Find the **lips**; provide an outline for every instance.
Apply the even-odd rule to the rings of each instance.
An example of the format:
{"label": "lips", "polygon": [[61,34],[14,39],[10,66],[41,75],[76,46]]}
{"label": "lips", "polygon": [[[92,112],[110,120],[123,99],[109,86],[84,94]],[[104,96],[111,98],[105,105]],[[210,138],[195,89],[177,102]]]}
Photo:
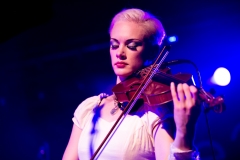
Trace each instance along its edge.
{"label": "lips", "polygon": [[128,63],[122,62],[116,62],[115,65],[119,68],[124,68],[127,64]]}

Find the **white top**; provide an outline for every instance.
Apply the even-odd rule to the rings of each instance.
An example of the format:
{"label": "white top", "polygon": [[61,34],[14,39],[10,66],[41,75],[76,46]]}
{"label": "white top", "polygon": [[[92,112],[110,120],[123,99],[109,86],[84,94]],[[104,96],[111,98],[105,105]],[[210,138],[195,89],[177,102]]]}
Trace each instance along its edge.
{"label": "white top", "polygon": [[[151,111],[147,111],[141,115],[128,115],[124,120],[111,139],[97,158],[99,160],[144,160],[155,159],[154,146],[154,139],[152,135],[152,130],[154,125],[159,121],[159,117],[155,113]],[[115,122],[109,122],[105,120],[100,117],[95,116],[94,108],[97,107],[100,101],[100,96],[94,96],[85,100],[79,105],[74,114],[73,120],[74,124],[78,126],[82,131],[79,141],[78,148],[78,155],[80,160],[89,160],[97,148],[103,140],[109,131],[112,126]]]}

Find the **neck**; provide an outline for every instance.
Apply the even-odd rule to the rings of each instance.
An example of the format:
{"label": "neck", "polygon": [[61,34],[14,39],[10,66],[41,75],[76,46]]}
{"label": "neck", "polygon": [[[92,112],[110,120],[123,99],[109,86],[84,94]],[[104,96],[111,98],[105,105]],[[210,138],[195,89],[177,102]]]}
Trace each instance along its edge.
{"label": "neck", "polygon": [[116,84],[117,84],[127,79],[124,77],[117,76]]}
{"label": "neck", "polygon": [[132,74],[126,77],[127,76],[117,76],[116,84],[117,84],[126,80],[127,79],[128,79],[134,76],[134,74]]}

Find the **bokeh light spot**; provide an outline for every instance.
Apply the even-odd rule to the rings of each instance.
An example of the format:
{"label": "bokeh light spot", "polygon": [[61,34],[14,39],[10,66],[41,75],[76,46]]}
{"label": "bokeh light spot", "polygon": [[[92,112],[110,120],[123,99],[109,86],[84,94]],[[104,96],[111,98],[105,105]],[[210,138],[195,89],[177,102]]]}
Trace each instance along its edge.
{"label": "bokeh light spot", "polygon": [[227,69],[223,67],[219,67],[214,73],[211,79],[211,82],[217,85],[221,86],[225,86],[229,84],[231,79],[231,77],[230,73]]}

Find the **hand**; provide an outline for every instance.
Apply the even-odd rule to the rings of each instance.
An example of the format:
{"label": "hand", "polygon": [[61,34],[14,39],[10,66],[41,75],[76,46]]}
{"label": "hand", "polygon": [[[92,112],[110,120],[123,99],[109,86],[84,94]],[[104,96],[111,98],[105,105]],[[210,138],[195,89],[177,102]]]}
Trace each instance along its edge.
{"label": "hand", "polygon": [[173,82],[170,87],[173,100],[174,108],[174,118],[176,126],[176,131],[177,129],[176,136],[177,146],[175,147],[179,146],[181,148],[191,148],[192,143],[194,135],[195,127],[195,125],[199,116],[200,112],[200,107],[197,103],[197,90],[195,86],[190,86],[186,83],[182,84],[178,84],[177,89],[176,88]]}

